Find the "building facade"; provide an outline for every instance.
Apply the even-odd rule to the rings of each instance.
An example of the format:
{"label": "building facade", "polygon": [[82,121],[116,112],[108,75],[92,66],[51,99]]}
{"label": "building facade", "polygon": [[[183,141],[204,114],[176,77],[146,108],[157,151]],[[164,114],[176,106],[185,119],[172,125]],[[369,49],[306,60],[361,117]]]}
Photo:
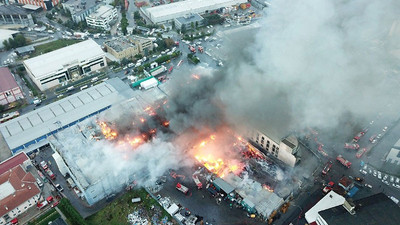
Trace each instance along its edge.
{"label": "building facade", "polygon": [[20,153],[4,161],[0,165],[0,225],[5,225],[18,216],[26,211],[31,207],[35,207],[40,195],[40,190],[33,175],[29,172],[27,172],[30,168],[34,168],[29,159],[25,153]]}
{"label": "building facade", "polygon": [[139,52],[139,53],[147,55],[149,51],[152,51],[154,46],[153,43],[153,41],[151,39],[142,37],[141,36],[133,35],[129,37],[129,38],[131,42],[138,46]]}
{"label": "building facade", "polygon": [[105,56],[105,54],[97,43],[91,39],[75,44],[26,60],[23,63],[28,74],[32,80],[42,91],[60,84],[65,81],[77,79],[90,72],[99,70],[107,66]]}
{"label": "building facade", "polygon": [[203,26],[204,18],[200,16],[200,15],[196,13],[197,14],[189,14],[182,17],[175,18],[175,25],[176,29],[180,29],[180,30],[184,29],[188,30],[194,28]]}
{"label": "building facade", "polygon": [[101,7],[87,17],[86,18],[87,25],[91,27],[98,28],[105,30],[110,30],[110,23],[112,23],[118,17],[117,10],[117,9],[109,5],[105,5],[103,6],[99,6]]}
{"label": "building facade", "polygon": [[60,0],[18,0],[18,3],[26,5],[26,4],[30,5],[34,5],[42,7],[45,10],[51,10],[52,8],[60,3]]}
{"label": "building facade", "polygon": [[75,23],[79,23],[80,22],[85,21],[85,18],[98,9],[102,4],[97,3],[97,0],[69,0],[71,1],[63,2],[62,4],[64,8],[70,11],[72,19]]}
{"label": "building facade", "polygon": [[4,5],[0,6],[0,25],[5,25],[9,24],[25,26],[29,26],[34,24],[33,20],[32,15],[25,10],[15,5]]}
{"label": "building facade", "polygon": [[108,53],[109,52],[110,53],[119,60],[121,60],[125,58],[128,59],[133,57],[138,54],[139,54],[139,50],[138,46],[132,43],[127,39],[123,37],[117,39],[108,41],[105,42],[104,45]]}
{"label": "building facade", "polygon": [[298,149],[298,143],[297,138],[293,136],[289,136],[279,141],[270,137],[263,132],[256,130],[252,130],[248,132],[248,137],[251,143],[264,154],[272,156],[278,159],[283,162],[287,165],[294,167],[296,163],[300,159]]}
{"label": "building facade", "polygon": [[15,80],[15,79],[8,68],[9,67],[0,67],[0,105],[5,105],[18,100],[24,98],[24,96],[20,88]]}

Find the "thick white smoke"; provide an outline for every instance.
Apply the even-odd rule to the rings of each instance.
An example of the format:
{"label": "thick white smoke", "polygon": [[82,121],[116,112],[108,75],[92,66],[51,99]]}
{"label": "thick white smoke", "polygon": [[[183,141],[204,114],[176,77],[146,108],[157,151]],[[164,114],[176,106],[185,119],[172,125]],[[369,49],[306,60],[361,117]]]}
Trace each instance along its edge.
{"label": "thick white smoke", "polygon": [[[227,108],[228,118],[241,122],[246,121],[258,128],[280,133],[281,137],[290,130],[312,126],[330,128],[337,126],[341,116],[348,112],[360,119],[376,114],[386,106],[389,101],[397,98],[398,79],[393,72],[398,61],[392,53],[394,49],[399,48],[399,32],[389,34],[395,21],[399,19],[398,15],[400,2],[387,0],[381,1],[348,1],[310,0],[300,1],[290,0],[288,1],[275,1],[266,11],[266,16],[260,21],[261,27],[256,33],[254,43],[238,54],[238,50],[233,47],[231,62],[227,74],[217,92]],[[241,42],[248,43],[253,37],[242,37]]]}

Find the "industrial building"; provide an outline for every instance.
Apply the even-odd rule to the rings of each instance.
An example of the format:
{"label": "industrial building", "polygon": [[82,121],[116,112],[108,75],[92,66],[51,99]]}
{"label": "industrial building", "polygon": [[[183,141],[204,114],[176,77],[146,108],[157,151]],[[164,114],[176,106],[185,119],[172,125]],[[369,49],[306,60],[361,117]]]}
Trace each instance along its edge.
{"label": "industrial building", "polygon": [[188,0],[184,1],[181,1],[168,4],[161,5],[153,7],[144,8],[140,8],[141,13],[150,21],[155,24],[159,24],[172,21],[176,18],[185,16],[185,15],[193,13],[203,14],[209,11],[215,10],[224,7],[228,7],[242,3],[246,3],[248,0]]}
{"label": "industrial building", "polygon": [[60,0],[18,0],[19,5],[20,4],[27,5],[33,5],[42,7],[45,10],[51,10],[52,8],[60,3]]}
{"label": "industrial building", "polygon": [[117,11],[118,10],[110,5],[103,5],[94,12],[92,13],[88,16],[86,18],[87,25],[91,27],[98,28],[105,30],[110,30],[110,23],[112,23],[118,16]]}
{"label": "industrial building", "polygon": [[400,208],[394,201],[384,194],[380,193],[351,202],[346,201],[343,197],[337,194],[332,190],[313,207],[305,213],[305,218],[310,225],[322,225],[345,224],[359,225],[370,224],[398,225],[400,221]]}
{"label": "industrial building", "polygon": [[51,136],[56,133],[77,123],[95,115],[109,108],[113,105],[130,98],[133,91],[127,85],[117,78],[113,78],[75,94],[58,101],[42,107],[0,125],[0,130],[13,155],[23,150],[28,153],[41,147],[48,144],[47,137]]}
{"label": "industrial building", "polygon": [[17,216],[25,212],[30,208],[35,206],[40,196],[40,190],[33,175],[29,172],[30,168],[34,168],[30,160],[25,153],[22,152],[12,157],[7,159],[0,163],[0,225],[8,224],[12,221],[16,221]]}
{"label": "industrial building", "polygon": [[9,38],[14,38],[14,34],[15,35],[20,32],[15,30],[0,29],[0,49],[4,48],[4,44],[3,43],[6,39],[8,42]]}
{"label": "industrial building", "polygon": [[14,77],[11,73],[8,67],[0,67],[0,105],[5,105],[11,103],[24,98],[23,94]]}
{"label": "industrial building", "polygon": [[243,179],[236,175],[231,173],[224,177],[224,182],[219,181],[215,182],[214,181],[214,185],[224,187],[230,191],[232,187],[238,195],[239,194],[242,199],[240,204],[244,207],[248,213],[256,213],[263,217],[264,219],[268,219],[274,211],[279,210],[283,203],[284,203],[284,199],[280,197],[272,191],[266,190],[260,183],[255,181],[251,179]]}
{"label": "industrial building", "polygon": [[68,1],[62,3],[62,4],[64,8],[69,10],[71,14],[72,20],[76,23],[78,23],[82,21],[85,21],[85,18],[98,9],[102,4],[97,0],[70,0]]}
{"label": "industrial building", "polygon": [[251,144],[261,151],[263,154],[275,157],[287,165],[294,167],[295,165],[301,158],[300,153],[298,150],[299,146],[298,141],[296,137],[292,135],[282,139],[277,138],[277,136],[270,133],[264,132],[257,130],[252,130],[248,132],[248,137],[250,140]]}
{"label": "industrial building", "polygon": [[42,91],[52,87],[54,87],[65,81],[78,78],[87,73],[101,69],[107,66],[105,56],[105,54],[100,46],[96,42],[91,39],[85,41],[62,48],[24,61],[23,63],[28,74],[32,80]]}
{"label": "industrial building", "polygon": [[[98,168],[92,168],[91,162],[95,157],[97,160],[96,165],[100,162],[110,163],[110,155],[110,150],[117,151],[111,143],[101,141],[104,137],[99,127],[94,120],[85,120],[71,127],[48,138],[50,145],[54,151],[53,157],[61,173],[66,177],[67,173],[76,185],[80,192],[79,196],[85,199],[90,206],[105,198],[112,196],[133,182],[134,178],[131,171],[137,170],[136,165],[134,162],[116,166],[120,159],[117,157],[111,159],[116,161],[112,164]],[[165,92],[158,89],[152,89],[145,92],[134,92],[130,89],[133,94],[130,99],[124,101],[120,101],[116,107],[123,107],[133,114],[138,113],[142,113],[149,103],[165,97]],[[98,116],[98,118],[106,118],[113,115],[107,111]],[[125,83],[119,85],[128,87]],[[92,151],[86,151],[89,147]],[[109,148],[104,146],[110,144]],[[93,172],[94,169],[99,172]]]}
{"label": "industrial building", "polygon": [[152,51],[154,46],[153,43],[153,41],[151,39],[135,35],[132,35],[128,37],[131,42],[138,46],[139,50],[139,53],[143,53],[143,54],[147,55],[149,51]]}
{"label": "industrial building", "polygon": [[198,13],[193,13],[195,14],[190,14],[176,18],[175,19],[175,25],[176,29],[180,29],[180,30],[184,29],[188,30],[189,29],[195,28],[203,26],[204,18],[199,15]]}
{"label": "industrial building", "polygon": [[26,11],[26,10],[15,5],[4,5],[0,6],[0,24],[1,26],[6,25],[16,25],[22,27],[29,26],[34,24],[33,19],[31,14]]}

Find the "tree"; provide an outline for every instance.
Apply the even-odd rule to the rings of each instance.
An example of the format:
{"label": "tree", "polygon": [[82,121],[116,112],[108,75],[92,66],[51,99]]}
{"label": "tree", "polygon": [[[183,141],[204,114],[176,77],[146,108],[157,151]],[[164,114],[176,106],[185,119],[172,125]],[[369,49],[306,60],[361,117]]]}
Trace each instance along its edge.
{"label": "tree", "polygon": [[167,38],[166,40],[165,38],[165,43],[167,48],[170,48],[175,45],[175,43],[173,39],[169,38]]}
{"label": "tree", "polygon": [[121,23],[120,23],[121,25],[121,29],[124,35],[128,34],[127,33],[127,26],[129,25],[128,21],[126,17],[126,13],[124,12],[122,14]]}
{"label": "tree", "polygon": [[194,24],[195,23],[191,22],[191,28],[194,29]]}
{"label": "tree", "polygon": [[143,55],[139,54],[136,54],[134,57],[137,59],[143,58]]}
{"label": "tree", "polygon": [[0,105],[0,112],[3,112],[4,111],[6,107],[4,105]]}
{"label": "tree", "polygon": [[195,24],[196,29],[198,29],[198,21],[196,21]]}
{"label": "tree", "polygon": [[139,12],[140,11],[135,11],[134,14],[134,20],[138,20],[142,18]]}

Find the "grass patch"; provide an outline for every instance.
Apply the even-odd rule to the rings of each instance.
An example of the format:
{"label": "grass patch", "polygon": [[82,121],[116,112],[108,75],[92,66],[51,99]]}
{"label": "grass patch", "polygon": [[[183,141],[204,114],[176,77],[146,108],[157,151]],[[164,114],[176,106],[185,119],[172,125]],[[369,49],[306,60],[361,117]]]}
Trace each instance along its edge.
{"label": "grass patch", "polygon": [[58,207],[62,212],[65,216],[71,225],[85,225],[87,224],[83,218],[78,212],[71,204],[69,200],[65,198],[62,198],[60,202],[58,206]]}
{"label": "grass patch", "polygon": [[[152,206],[157,207],[159,212],[161,210],[160,216],[159,218],[160,220],[166,216],[167,216],[169,221],[171,221],[171,218],[167,212],[159,205],[157,201],[150,196],[144,189],[139,189],[135,190],[131,190],[119,198],[115,200],[102,210],[91,216],[86,219],[88,225],[121,225],[128,224],[127,219],[128,214],[129,214],[136,210],[144,210],[150,223],[150,219],[154,214],[158,210],[152,209]],[[132,203],[131,200],[132,198],[136,198],[140,197],[142,201],[138,203]]]}
{"label": "grass patch", "polygon": [[53,208],[38,218],[34,220],[29,222],[28,224],[33,225],[48,225],[48,223],[55,220],[60,217],[60,214]]}
{"label": "grass patch", "polygon": [[34,51],[31,55],[31,57],[34,57],[43,54],[59,49],[76,43],[81,42],[81,40],[77,40],[73,39],[69,40],[59,39],[61,40],[58,40],[47,43],[41,45],[35,46],[35,53]]}

